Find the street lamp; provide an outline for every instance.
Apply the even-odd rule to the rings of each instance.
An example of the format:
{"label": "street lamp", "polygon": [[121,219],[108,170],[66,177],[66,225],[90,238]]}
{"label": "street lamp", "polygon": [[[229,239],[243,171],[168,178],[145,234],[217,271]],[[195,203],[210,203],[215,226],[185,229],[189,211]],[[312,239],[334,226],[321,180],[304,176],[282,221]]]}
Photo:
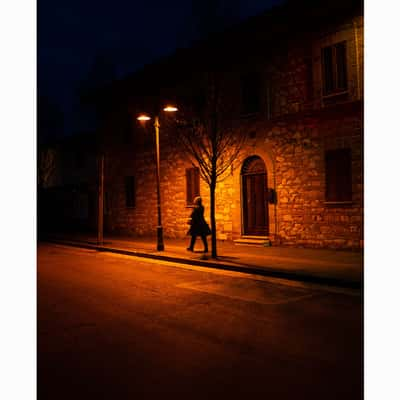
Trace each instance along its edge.
{"label": "street lamp", "polygon": [[[163,232],[161,211],[160,186],[160,161],[159,138],[159,130],[160,126],[158,114],[154,118],[154,122],[156,141],[156,169],[157,191],[157,212],[158,216],[157,235],[157,251],[164,251]],[[162,111],[169,112],[174,112],[178,111],[177,107],[171,105],[167,105]],[[143,122],[147,121],[152,118],[146,114],[142,114],[137,117],[139,121]]]}

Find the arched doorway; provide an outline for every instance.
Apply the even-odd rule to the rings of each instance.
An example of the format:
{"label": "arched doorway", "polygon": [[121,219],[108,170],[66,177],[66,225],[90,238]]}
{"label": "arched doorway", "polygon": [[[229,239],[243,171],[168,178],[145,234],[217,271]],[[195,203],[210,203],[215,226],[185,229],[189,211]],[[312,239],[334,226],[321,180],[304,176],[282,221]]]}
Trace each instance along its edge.
{"label": "arched doorway", "polygon": [[267,177],[267,173],[264,161],[258,156],[251,156],[245,160],[241,170],[242,188],[243,232],[244,235],[265,236],[269,235],[268,205],[267,202],[267,190],[268,186]]}

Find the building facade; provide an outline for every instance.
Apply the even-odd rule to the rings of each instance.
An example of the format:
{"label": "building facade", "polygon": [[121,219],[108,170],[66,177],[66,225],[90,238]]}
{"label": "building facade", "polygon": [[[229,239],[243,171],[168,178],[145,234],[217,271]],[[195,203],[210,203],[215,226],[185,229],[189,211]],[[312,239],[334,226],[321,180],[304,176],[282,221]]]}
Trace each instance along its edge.
{"label": "building facade", "polygon": [[[102,131],[105,160],[105,226],[108,231],[142,236],[155,235],[157,222],[154,129],[150,123],[147,127],[138,126],[134,119],[140,110],[153,109],[171,98],[180,99],[182,103],[194,102],[211,57],[218,59],[218,68],[223,71],[226,100],[234,111],[232,121],[237,130],[246,131],[246,142],[228,175],[216,188],[216,210],[217,238],[223,240],[254,238],[280,245],[358,249],[363,247],[363,18],[360,2],[327,1],[323,8],[297,8],[290,3],[251,20],[219,36],[147,68],[113,88],[106,109]],[[160,115],[161,190],[164,236],[176,238],[185,237],[187,230],[186,220],[191,210],[193,196],[201,194],[207,213],[210,197],[208,186],[174,139],[173,126],[167,118]]]}
{"label": "building facade", "polygon": [[38,159],[38,211],[40,223],[39,230],[43,234],[56,232],[71,231],[80,232],[85,231],[96,232],[97,226],[97,139],[95,134],[85,132],[62,138],[41,147]]}

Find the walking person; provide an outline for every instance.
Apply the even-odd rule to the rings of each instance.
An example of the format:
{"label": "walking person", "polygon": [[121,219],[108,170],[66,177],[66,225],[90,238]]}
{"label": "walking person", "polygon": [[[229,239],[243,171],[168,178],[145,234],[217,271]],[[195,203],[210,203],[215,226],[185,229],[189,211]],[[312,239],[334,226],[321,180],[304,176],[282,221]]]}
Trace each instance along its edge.
{"label": "walking person", "polygon": [[199,196],[194,199],[194,208],[190,216],[190,228],[187,235],[191,235],[191,239],[189,247],[186,249],[189,251],[194,251],[194,247],[196,240],[197,236],[200,236],[203,242],[204,246],[204,253],[208,252],[207,236],[211,234],[211,231],[209,227],[204,218],[204,207],[202,204],[202,200],[200,196]]}

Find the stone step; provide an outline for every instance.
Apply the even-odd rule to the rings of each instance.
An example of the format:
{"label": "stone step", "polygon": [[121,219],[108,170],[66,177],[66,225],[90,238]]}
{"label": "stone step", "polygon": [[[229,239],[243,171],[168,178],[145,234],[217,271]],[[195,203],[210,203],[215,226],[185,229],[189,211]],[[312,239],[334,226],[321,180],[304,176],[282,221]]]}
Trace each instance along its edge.
{"label": "stone step", "polygon": [[266,236],[265,237],[255,236],[242,236],[242,237],[233,241],[236,245],[260,246],[268,247],[271,246],[271,241],[270,237]]}

